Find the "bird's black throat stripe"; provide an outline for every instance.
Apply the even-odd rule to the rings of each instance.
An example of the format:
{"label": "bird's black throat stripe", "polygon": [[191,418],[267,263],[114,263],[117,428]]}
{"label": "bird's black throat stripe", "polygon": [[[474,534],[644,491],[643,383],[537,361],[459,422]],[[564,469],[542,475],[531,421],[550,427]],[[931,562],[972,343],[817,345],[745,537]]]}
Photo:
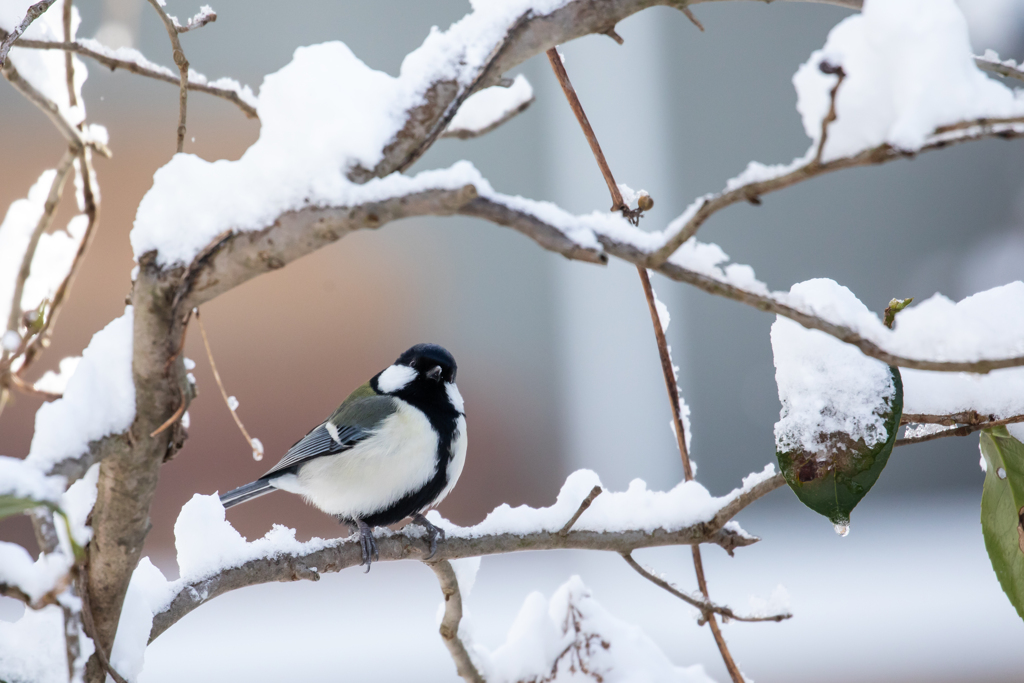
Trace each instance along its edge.
{"label": "bird's black throat stripe", "polygon": [[438,444],[433,477],[423,487],[407,494],[387,508],[361,519],[372,527],[389,525],[400,521],[431,506],[438,498],[449,483],[448,473],[449,465],[453,457],[453,447],[459,413],[451,404],[443,382],[417,377],[413,382],[391,394],[423,412],[438,435]]}

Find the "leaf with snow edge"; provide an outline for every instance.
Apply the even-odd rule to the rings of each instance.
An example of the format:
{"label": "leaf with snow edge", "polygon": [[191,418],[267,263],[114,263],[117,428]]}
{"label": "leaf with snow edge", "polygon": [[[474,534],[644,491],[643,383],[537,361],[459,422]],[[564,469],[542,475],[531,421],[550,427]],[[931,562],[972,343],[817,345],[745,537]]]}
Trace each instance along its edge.
{"label": "leaf with snow edge", "polygon": [[[903,405],[902,381],[898,371],[864,355],[856,348],[817,330],[809,330],[781,316],[772,326],[771,338],[781,410],[779,422],[775,426],[776,451],[783,474],[800,500],[838,525],[847,523],[851,511],[873,485],[886,463],[896,438]],[[849,317],[873,317],[870,311],[847,289],[828,279],[806,281],[793,286],[790,294],[827,303],[835,311]]]}
{"label": "leaf with snow edge", "polygon": [[63,479],[56,477],[48,477],[35,467],[20,459],[0,456],[0,519],[44,505],[54,511],[59,511],[58,502],[63,491]]}
{"label": "leaf with snow edge", "polygon": [[888,461],[898,433],[902,411],[902,384],[898,368],[890,367],[894,390],[892,395],[884,400],[885,430],[888,438],[870,448],[862,439],[855,440],[843,432],[832,432],[821,435],[823,450],[807,451],[799,447],[788,451],[777,451],[779,465],[790,487],[805,505],[839,525],[848,524],[851,512],[876,482]]}
{"label": "leaf with snow edge", "polygon": [[986,549],[1000,584],[1019,616],[1024,620],[1024,445],[1012,436],[1004,426],[981,431],[980,446],[986,466],[986,472],[981,505],[981,521]]}

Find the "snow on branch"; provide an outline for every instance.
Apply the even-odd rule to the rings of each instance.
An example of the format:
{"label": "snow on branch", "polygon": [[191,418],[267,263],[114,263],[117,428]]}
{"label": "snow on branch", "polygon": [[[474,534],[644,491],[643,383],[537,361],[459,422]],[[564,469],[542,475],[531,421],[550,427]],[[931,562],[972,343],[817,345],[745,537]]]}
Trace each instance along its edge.
{"label": "snow on branch", "polygon": [[503,85],[492,86],[481,90],[472,95],[460,108],[444,133],[441,137],[445,138],[450,137],[465,139],[481,136],[495,129],[528,108],[535,99],[532,88],[524,76],[520,74],[507,87]]}
{"label": "snow on branch", "polygon": [[1001,60],[998,54],[993,50],[986,50],[982,56],[974,56],[974,62],[979,69],[1024,82],[1024,65],[1017,63],[1014,59]]}
{"label": "snow on branch", "polygon": [[[436,548],[435,562],[529,550],[586,549],[628,553],[641,548],[714,542],[729,551],[758,541],[730,521],[741,509],[785,483],[772,465],[745,478],[741,487],[718,499],[694,481],[682,482],[669,492],[648,491],[642,481],[635,479],[626,492],[607,492],[595,498],[566,534],[559,533],[599,480],[594,473],[583,469],[569,476],[553,506],[545,508],[499,506],[475,527],[458,527],[431,511],[429,519],[446,530],[447,540]],[[154,615],[150,641],[198,606],[230,590],[271,581],[318,580],[321,573],[338,571],[361,564],[360,546],[355,539],[314,539],[305,543],[296,542],[294,530],[276,526],[263,538],[249,543],[229,524],[217,497],[196,494],[183,508],[174,529],[181,579],[159,589],[163,602]],[[428,541],[418,533],[377,531],[380,562],[407,559],[425,560],[430,551]]]}
{"label": "snow on branch", "polygon": [[863,13],[846,18],[831,31],[824,47],[814,52],[793,78],[805,130],[812,143],[805,154],[789,164],[768,166],[754,161],[721,192],[700,197],[667,228],[667,240],[651,259],[651,266],[660,265],[714,213],[741,200],[759,204],[763,195],[836,170],[883,163],[962,142],[993,137],[1009,138],[1024,135],[1024,95],[984,75],[979,68],[1024,80],[1024,74],[1013,61],[1001,62],[991,50],[983,58],[971,55],[965,19],[952,0],[891,0],[868,3]]}

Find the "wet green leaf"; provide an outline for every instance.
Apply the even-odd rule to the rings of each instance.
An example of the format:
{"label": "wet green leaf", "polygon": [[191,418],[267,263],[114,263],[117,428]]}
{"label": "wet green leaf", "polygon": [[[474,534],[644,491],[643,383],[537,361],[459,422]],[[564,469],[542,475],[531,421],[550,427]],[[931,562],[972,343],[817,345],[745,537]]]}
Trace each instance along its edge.
{"label": "wet green leaf", "polygon": [[1000,584],[1019,616],[1024,620],[1024,444],[1011,436],[1005,426],[982,430],[980,438],[980,447],[987,466],[981,505],[981,519],[985,544],[992,565]]}
{"label": "wet green leaf", "polygon": [[901,377],[897,368],[889,367],[893,378],[894,393],[880,407],[885,418],[885,427],[888,437],[886,441],[871,448],[867,447],[863,440],[854,441],[844,433],[829,434],[826,455],[798,450],[777,453],[780,468],[792,490],[806,506],[830,519],[835,525],[847,525],[854,508],[873,486],[887,463],[898,434],[903,405],[903,391]]}

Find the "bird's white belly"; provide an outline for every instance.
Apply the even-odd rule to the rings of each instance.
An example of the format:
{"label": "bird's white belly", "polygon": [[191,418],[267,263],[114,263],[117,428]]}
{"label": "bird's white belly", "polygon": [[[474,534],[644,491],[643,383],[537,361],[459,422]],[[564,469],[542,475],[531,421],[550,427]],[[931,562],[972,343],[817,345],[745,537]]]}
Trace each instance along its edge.
{"label": "bird's white belly", "polygon": [[374,434],[344,453],[316,458],[303,465],[294,480],[281,487],[299,494],[326,513],[347,518],[361,518],[384,510],[407,494],[422,487],[434,474],[439,438],[425,415],[396,397],[397,411],[384,420]]}

